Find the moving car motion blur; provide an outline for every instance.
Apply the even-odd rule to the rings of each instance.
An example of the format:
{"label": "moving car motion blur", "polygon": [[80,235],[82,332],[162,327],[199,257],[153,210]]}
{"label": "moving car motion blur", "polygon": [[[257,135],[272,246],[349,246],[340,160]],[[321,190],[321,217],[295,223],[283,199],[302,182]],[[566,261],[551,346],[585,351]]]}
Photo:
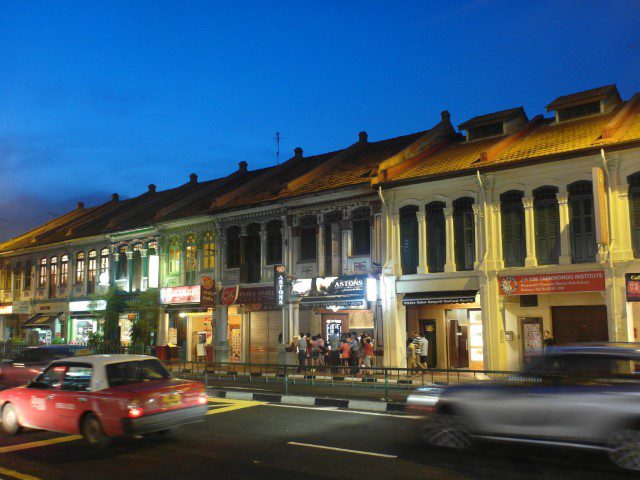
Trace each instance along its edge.
{"label": "moving car motion blur", "polygon": [[102,447],[110,445],[112,437],[123,436],[134,436],[156,432],[163,432],[184,424],[202,421],[207,411],[207,397],[203,383],[172,378],[156,357],[141,355],[89,355],[80,357],[71,357],[54,361],[34,380],[27,385],[0,391],[0,416],[4,433],[11,435],[19,433],[22,427],[27,427],[61,432],[82,434],[89,445]]}
{"label": "moving car motion blur", "polygon": [[622,468],[640,471],[640,344],[587,344],[551,348],[521,374],[510,377],[505,380],[427,389],[409,397],[409,401],[415,409],[431,412],[421,430],[422,437],[431,445],[459,449],[469,448],[473,439],[482,439],[544,444],[603,450],[607,451],[612,461]]}

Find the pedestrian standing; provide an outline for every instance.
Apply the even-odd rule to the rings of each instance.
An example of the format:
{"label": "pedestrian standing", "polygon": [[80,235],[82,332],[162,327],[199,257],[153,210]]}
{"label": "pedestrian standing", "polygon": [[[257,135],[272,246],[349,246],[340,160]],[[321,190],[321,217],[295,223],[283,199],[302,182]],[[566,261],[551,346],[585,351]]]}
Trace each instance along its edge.
{"label": "pedestrian standing", "polygon": [[[313,339],[311,338],[311,334],[308,332],[305,337],[306,337],[306,360],[307,366],[313,366],[312,359],[313,361]],[[310,371],[314,371],[313,367]]]}
{"label": "pedestrian standing", "polygon": [[407,368],[410,370],[416,369],[417,367],[415,346],[412,339],[410,337],[407,341]]}
{"label": "pedestrian standing", "polygon": [[418,340],[419,348],[418,352],[420,357],[419,366],[425,371],[428,367],[428,340],[422,336],[418,334]]}
{"label": "pedestrian standing", "polygon": [[350,364],[352,368],[351,371],[352,374],[356,374],[358,371],[358,352],[360,347],[358,339],[356,338],[355,335],[351,337],[350,346]]}
{"label": "pedestrian standing", "polygon": [[318,350],[318,366],[320,367],[324,367],[325,365],[325,356],[327,351],[326,351],[324,339],[323,339],[321,334],[317,334],[316,338]]}
{"label": "pedestrian standing", "polygon": [[300,333],[297,342],[297,346],[298,366],[297,373],[301,373],[302,367],[306,365],[306,358],[307,344],[304,333]]}
{"label": "pedestrian standing", "polygon": [[340,345],[340,355],[341,365],[346,368],[349,364],[350,356],[350,345],[346,338],[345,338],[341,344]]}
{"label": "pedestrian standing", "polygon": [[364,347],[364,363],[365,369],[365,374],[372,375],[372,370],[374,353],[374,349],[373,344],[371,338],[366,337]]}

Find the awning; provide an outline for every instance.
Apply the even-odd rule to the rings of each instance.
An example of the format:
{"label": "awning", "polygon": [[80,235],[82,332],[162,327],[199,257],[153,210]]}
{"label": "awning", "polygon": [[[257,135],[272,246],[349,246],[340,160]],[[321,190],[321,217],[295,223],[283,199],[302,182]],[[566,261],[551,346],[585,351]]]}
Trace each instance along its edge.
{"label": "awning", "polygon": [[463,291],[451,291],[429,292],[413,293],[405,294],[403,301],[403,305],[430,305],[453,304],[457,304],[474,303],[477,294],[477,290],[465,290]]}
{"label": "awning", "polygon": [[40,313],[35,315],[25,322],[22,326],[24,328],[51,328],[53,322],[61,316],[64,312],[60,312],[54,315],[48,314],[44,314]]}

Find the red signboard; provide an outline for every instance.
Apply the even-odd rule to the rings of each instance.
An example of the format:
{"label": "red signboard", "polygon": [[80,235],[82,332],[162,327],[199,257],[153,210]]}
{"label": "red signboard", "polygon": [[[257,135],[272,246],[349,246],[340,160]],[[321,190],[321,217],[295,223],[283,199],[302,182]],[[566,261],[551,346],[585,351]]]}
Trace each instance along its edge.
{"label": "red signboard", "polygon": [[235,302],[238,295],[238,286],[229,287],[223,288],[221,295],[221,303],[225,305],[233,305]]}
{"label": "red signboard", "polygon": [[161,302],[164,304],[173,304],[196,303],[200,303],[200,284],[195,286],[186,286],[162,288],[160,291]]}
{"label": "red signboard", "polygon": [[636,273],[626,273],[626,292],[627,302],[640,302],[640,274]]}
{"label": "red signboard", "polygon": [[221,293],[221,302],[225,305],[231,305],[235,304],[242,305],[262,304],[273,305],[275,304],[275,289],[273,286],[257,287],[242,287],[235,286],[224,288]]}
{"label": "red signboard", "polygon": [[201,283],[201,293],[200,306],[212,308],[215,307],[215,284],[214,280],[210,277],[206,276],[202,276]]}
{"label": "red signboard", "polygon": [[605,290],[605,280],[603,271],[591,271],[589,272],[559,273],[531,275],[509,276],[498,277],[500,295],[524,295],[533,294],[556,293],[584,292],[589,291],[601,291]]}

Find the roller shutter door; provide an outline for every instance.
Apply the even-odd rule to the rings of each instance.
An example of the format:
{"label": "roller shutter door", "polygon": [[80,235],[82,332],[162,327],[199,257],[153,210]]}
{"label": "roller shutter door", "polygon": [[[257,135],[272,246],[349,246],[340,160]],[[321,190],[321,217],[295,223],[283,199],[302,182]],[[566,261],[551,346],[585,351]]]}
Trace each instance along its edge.
{"label": "roller shutter door", "polygon": [[278,338],[281,331],[281,312],[277,311],[271,312],[254,312],[250,313],[250,350],[249,363],[278,363]]}
{"label": "roller shutter door", "polygon": [[606,305],[590,305],[587,306],[552,307],[553,329],[553,336],[557,345],[578,342],[587,342],[608,341],[608,326]]}

